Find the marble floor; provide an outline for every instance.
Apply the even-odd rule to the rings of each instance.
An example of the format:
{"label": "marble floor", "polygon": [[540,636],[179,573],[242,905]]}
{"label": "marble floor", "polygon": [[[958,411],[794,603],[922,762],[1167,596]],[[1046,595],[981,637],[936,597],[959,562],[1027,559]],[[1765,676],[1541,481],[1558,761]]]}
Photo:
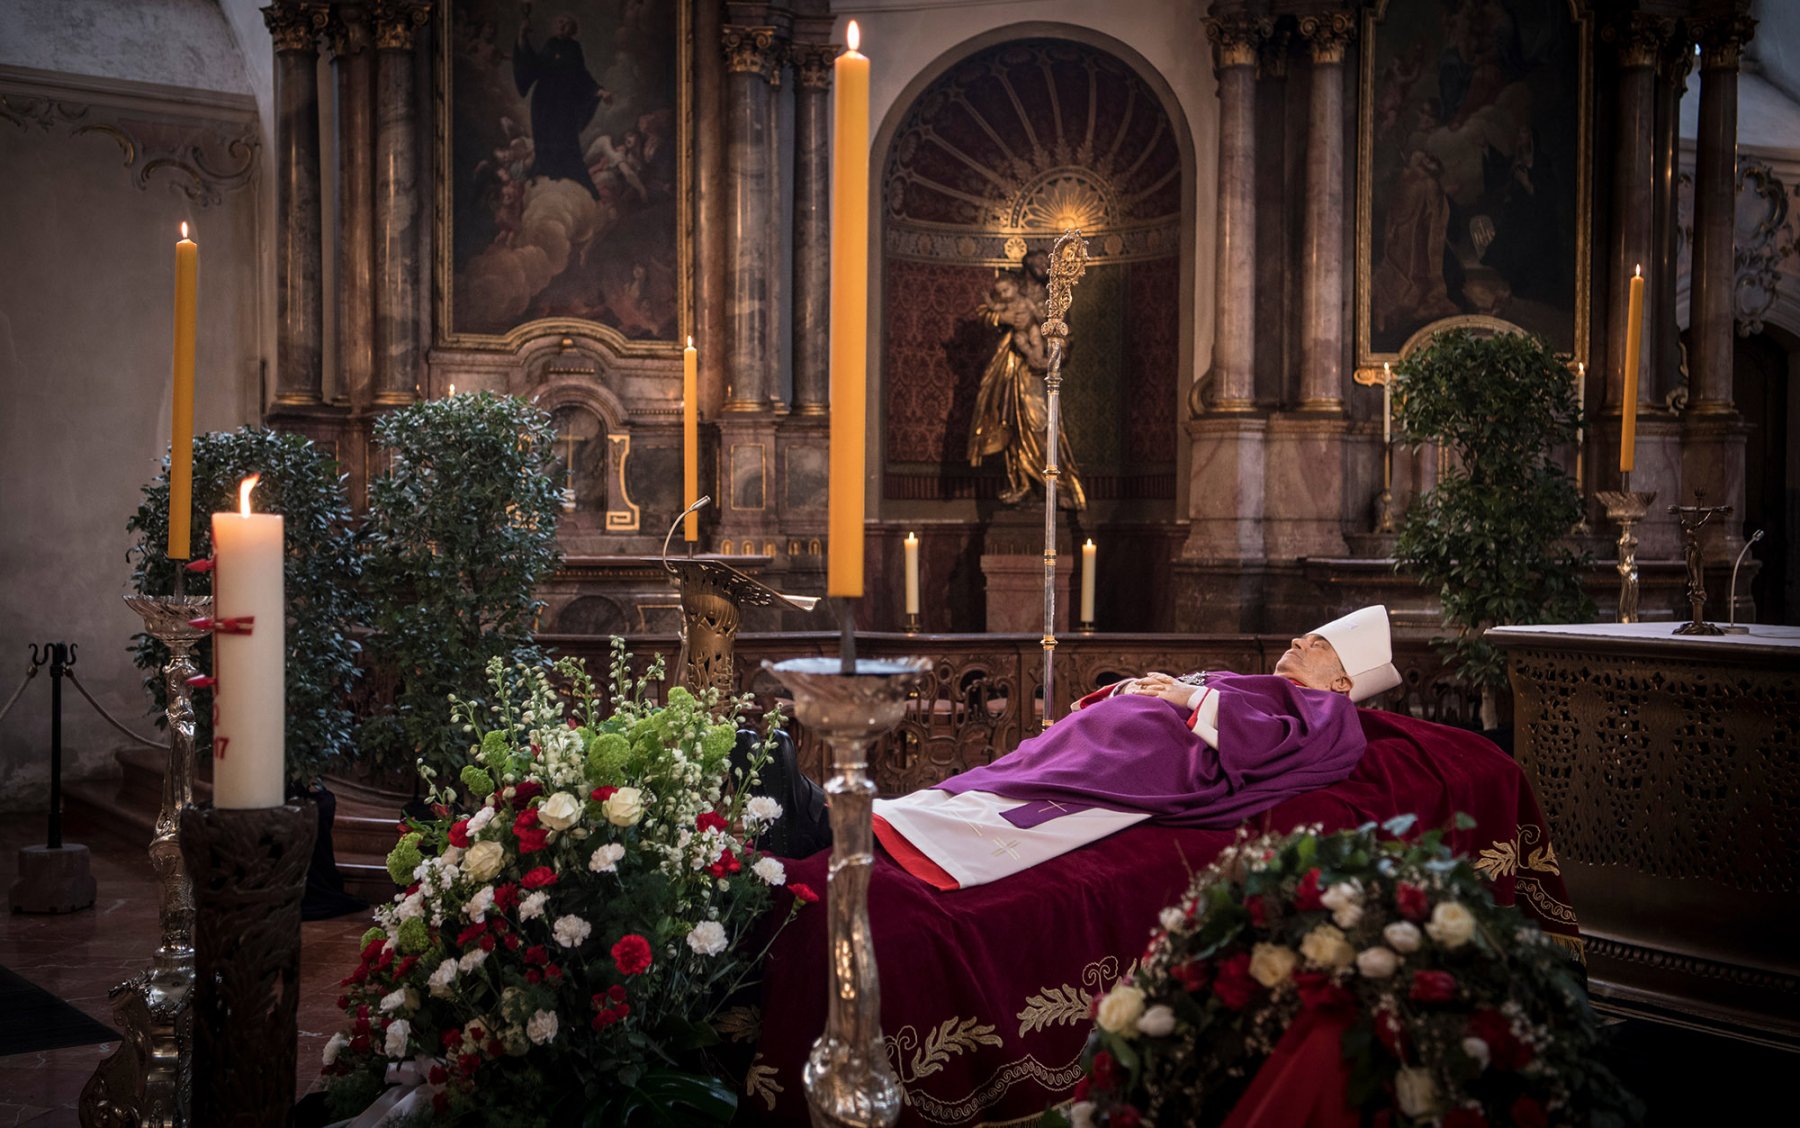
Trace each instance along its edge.
{"label": "marble floor", "polygon": [[[74,815],[65,825],[64,839],[89,846],[98,892],[95,907],[67,915],[0,915],[0,964],[108,1025],[114,1024],[106,992],[144,967],[159,942],[158,892],[144,842],[136,831],[122,833]],[[80,1091],[97,1065],[117,1047],[116,1041],[0,1057],[0,1128],[23,1123],[41,1127],[75,1125]],[[322,1046],[337,1027],[336,982],[355,964],[358,938],[367,926],[365,914],[303,924],[301,969],[303,987],[299,1027],[297,1096],[311,1089],[318,1079]],[[17,875],[17,851],[24,846],[42,843],[45,829],[40,815],[0,817],[0,889],[9,889]]]}

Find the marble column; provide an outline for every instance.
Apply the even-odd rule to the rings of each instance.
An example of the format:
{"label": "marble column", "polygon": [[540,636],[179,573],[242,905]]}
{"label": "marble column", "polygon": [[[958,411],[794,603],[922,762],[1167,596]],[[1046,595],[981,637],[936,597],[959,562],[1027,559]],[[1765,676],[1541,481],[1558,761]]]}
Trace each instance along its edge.
{"label": "marble column", "polygon": [[323,324],[319,107],[315,16],[323,17],[323,6],[285,1],[261,9],[275,50],[276,154],[277,198],[276,209],[277,335],[274,404],[294,407],[322,402]]}
{"label": "marble column", "polygon": [[1254,352],[1254,400],[1259,404],[1286,402],[1289,397],[1286,385],[1294,366],[1290,353],[1293,273],[1288,269],[1291,245],[1288,215],[1300,195],[1291,189],[1287,168],[1289,150],[1286,141],[1289,112],[1287,70],[1291,35],[1287,24],[1280,24],[1260,42],[1256,72],[1256,133],[1267,142],[1257,146],[1254,158],[1256,169],[1255,205],[1256,213],[1255,293],[1261,342]]}
{"label": "marble column", "polygon": [[775,390],[769,364],[771,241],[768,235],[775,218],[776,187],[769,145],[773,104],[771,83],[780,60],[776,28],[726,25],[720,34],[726,61],[726,160],[728,265],[725,290],[728,323],[726,412],[759,412],[768,410]]}
{"label": "marble column", "polygon": [[374,373],[373,324],[373,207],[374,171],[366,156],[373,152],[374,127],[373,106],[374,51],[367,7],[360,4],[335,5],[328,29],[338,90],[339,155],[338,258],[336,277],[336,351],[339,373],[353,410],[365,411],[372,402]]}
{"label": "marble column", "polygon": [[1240,13],[1214,15],[1207,23],[1207,36],[1214,44],[1220,103],[1218,237],[1213,360],[1208,412],[1245,411],[1255,408],[1256,274],[1256,97],[1255,72],[1259,40],[1270,31],[1271,20]]}
{"label": "marble column", "polygon": [[[1609,258],[1606,334],[1606,407],[1615,417],[1622,408],[1629,280],[1637,268],[1643,267],[1647,292],[1655,294],[1660,270],[1653,253],[1654,182],[1653,137],[1654,112],[1653,69],[1668,29],[1668,20],[1633,12],[1618,30],[1618,57],[1616,147],[1612,191],[1612,254]],[[1639,410],[1654,400],[1654,372],[1641,369],[1638,384]],[[1640,347],[1656,339],[1654,303],[1646,303]]]}
{"label": "marble column", "polygon": [[1702,49],[1699,121],[1695,163],[1694,244],[1692,260],[1692,300],[1690,321],[1693,344],[1693,396],[1689,410],[1698,415],[1733,415],[1732,388],[1734,337],[1735,226],[1738,70],[1743,49],[1753,33],[1755,21],[1746,16],[1730,16],[1697,23],[1694,30]]}
{"label": "marble column", "polygon": [[373,217],[374,335],[374,400],[379,406],[412,403],[420,377],[419,333],[423,295],[419,237],[426,208],[418,185],[418,136],[414,74],[414,50],[418,31],[428,21],[431,5],[425,0],[374,0],[374,42],[377,49],[374,148],[375,177]]}
{"label": "marble column", "polygon": [[1653,399],[1681,384],[1680,327],[1676,318],[1679,242],[1680,107],[1694,59],[1692,40],[1685,34],[1671,34],[1665,41],[1657,62],[1655,82],[1654,167],[1654,209],[1651,260],[1659,266],[1653,273],[1649,300],[1653,307],[1654,332],[1647,346],[1647,369],[1655,375]]}
{"label": "marble column", "polygon": [[694,23],[695,59],[695,169],[697,278],[696,283],[695,334],[698,351],[698,377],[701,418],[715,419],[724,403],[727,379],[725,358],[729,339],[725,292],[729,257],[727,196],[724,176],[726,139],[725,134],[721,34],[722,12],[719,4],[710,0],[695,5]]}
{"label": "marble column", "polygon": [[1344,197],[1344,61],[1347,47],[1355,32],[1355,19],[1351,12],[1335,11],[1304,15],[1298,23],[1299,34],[1306,42],[1312,67],[1310,111],[1307,136],[1306,199],[1302,237],[1301,352],[1300,409],[1341,415],[1344,349],[1344,235],[1347,225]]}
{"label": "marble column", "polygon": [[830,153],[830,90],[836,47],[828,43],[795,43],[789,50],[795,73],[792,320],[793,410],[797,416],[824,416],[828,413],[830,212],[829,207]]}

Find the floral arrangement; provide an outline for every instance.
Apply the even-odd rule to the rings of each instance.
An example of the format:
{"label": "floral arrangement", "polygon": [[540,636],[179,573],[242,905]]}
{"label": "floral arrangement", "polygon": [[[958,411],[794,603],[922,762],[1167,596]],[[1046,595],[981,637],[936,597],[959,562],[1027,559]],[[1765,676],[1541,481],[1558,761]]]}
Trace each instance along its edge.
{"label": "floral arrangement", "polygon": [[[1633,1123],[1642,1111],[1596,1057],[1601,1041],[1577,965],[1516,910],[1494,906],[1484,881],[1466,861],[1452,857],[1435,829],[1405,842],[1415,820],[1410,817],[1329,835],[1303,829],[1285,837],[1240,838],[1194,879],[1180,903],[1163,911],[1143,960],[1096,1004],[1096,1020],[1072,1107],[1047,1114],[1045,1123],[1080,1127],[1223,1123],[1273,1054],[1313,1084],[1337,1056],[1346,1074],[1346,1122],[1462,1128]],[[1301,1058],[1307,1034],[1330,1039],[1313,1059]]]}
{"label": "floral arrangement", "polygon": [[[761,962],[757,925],[786,882],[782,862],[749,844],[782,814],[774,800],[750,792],[771,745],[734,771],[731,762],[743,699],[727,701],[721,716],[716,693],[669,689],[666,707],[651,704],[647,688],[663,674],[660,660],[634,680],[621,640],[613,640],[611,716],[602,716],[594,683],[578,661],[556,665],[560,694],[545,670],[489,662],[490,696],[484,701],[449,699],[458,726],[473,742],[455,780],[443,780],[421,761],[435,818],[407,820],[387,865],[402,893],[376,911],[357,966],[341,983],[348,1030],[333,1036],[324,1053],[334,1111],[348,1115],[366,1107],[395,1075],[419,1081],[430,1111],[447,1123],[624,1123],[644,1109],[682,1110],[686,1121],[723,1122],[735,1111],[734,1089],[717,1082],[703,1055],[720,1040],[713,1019]],[[796,883],[779,926],[818,897]]]}

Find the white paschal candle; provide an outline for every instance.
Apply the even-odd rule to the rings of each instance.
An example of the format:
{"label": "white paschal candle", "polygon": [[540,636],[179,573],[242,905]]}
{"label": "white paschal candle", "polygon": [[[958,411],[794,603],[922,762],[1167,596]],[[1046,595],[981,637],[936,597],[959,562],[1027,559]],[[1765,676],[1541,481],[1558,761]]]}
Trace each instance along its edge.
{"label": "white paschal candle", "polygon": [[1082,547],[1083,567],[1080,602],[1080,622],[1085,623],[1093,623],[1095,615],[1096,571],[1097,549],[1092,539],[1088,539]]}
{"label": "white paschal candle", "polygon": [[284,520],[281,515],[250,513],[248,496],[259,478],[252,476],[241,484],[239,513],[213,513],[214,585],[214,647],[215,697],[213,801],[217,808],[265,808],[285,803],[285,683]]}
{"label": "white paschal candle", "polygon": [[904,564],[904,612],[909,615],[918,615],[920,608],[919,590],[920,586],[919,557],[919,542],[915,532],[909,532],[903,542]]}

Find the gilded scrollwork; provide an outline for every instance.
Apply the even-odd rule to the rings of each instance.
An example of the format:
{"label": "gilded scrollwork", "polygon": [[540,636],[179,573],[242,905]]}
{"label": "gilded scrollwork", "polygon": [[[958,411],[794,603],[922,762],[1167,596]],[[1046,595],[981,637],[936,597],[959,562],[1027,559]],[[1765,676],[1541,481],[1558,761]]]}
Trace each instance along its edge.
{"label": "gilded scrollwork", "polygon": [[1692,21],[1689,26],[1701,49],[1701,70],[1736,70],[1740,65],[1744,49],[1752,38],[1758,21],[1746,14],[1734,12],[1714,18]]}
{"label": "gilded scrollwork", "polygon": [[1348,11],[1340,10],[1308,14],[1301,17],[1297,25],[1298,34],[1307,43],[1310,59],[1316,64],[1343,63],[1349,43],[1356,39],[1356,18]]}
{"label": "gilded scrollwork", "polygon": [[428,23],[432,6],[429,0],[373,0],[372,13],[374,28],[374,42],[377,49],[385,50],[411,51],[415,45],[417,33]]}
{"label": "gilded scrollwork", "polygon": [[795,72],[799,87],[805,90],[830,90],[834,73],[834,63],[837,53],[836,45],[796,42],[789,45],[788,60]]}
{"label": "gilded scrollwork", "polygon": [[1220,69],[1237,66],[1251,66],[1256,64],[1260,44],[1272,31],[1275,23],[1270,17],[1234,12],[1211,17],[1206,23],[1206,35],[1215,48],[1215,66]]}
{"label": "gilded scrollwork", "polygon": [[775,82],[783,59],[783,42],[779,37],[777,29],[771,26],[753,27],[727,25],[721,29],[721,44],[729,73],[759,74],[765,81]]}
{"label": "gilded scrollwork", "polygon": [[1618,24],[1606,27],[1602,37],[1616,44],[1620,63],[1624,68],[1649,67],[1657,63],[1666,43],[1673,32],[1674,21],[1668,17],[1641,12],[1632,12],[1625,15]]}

